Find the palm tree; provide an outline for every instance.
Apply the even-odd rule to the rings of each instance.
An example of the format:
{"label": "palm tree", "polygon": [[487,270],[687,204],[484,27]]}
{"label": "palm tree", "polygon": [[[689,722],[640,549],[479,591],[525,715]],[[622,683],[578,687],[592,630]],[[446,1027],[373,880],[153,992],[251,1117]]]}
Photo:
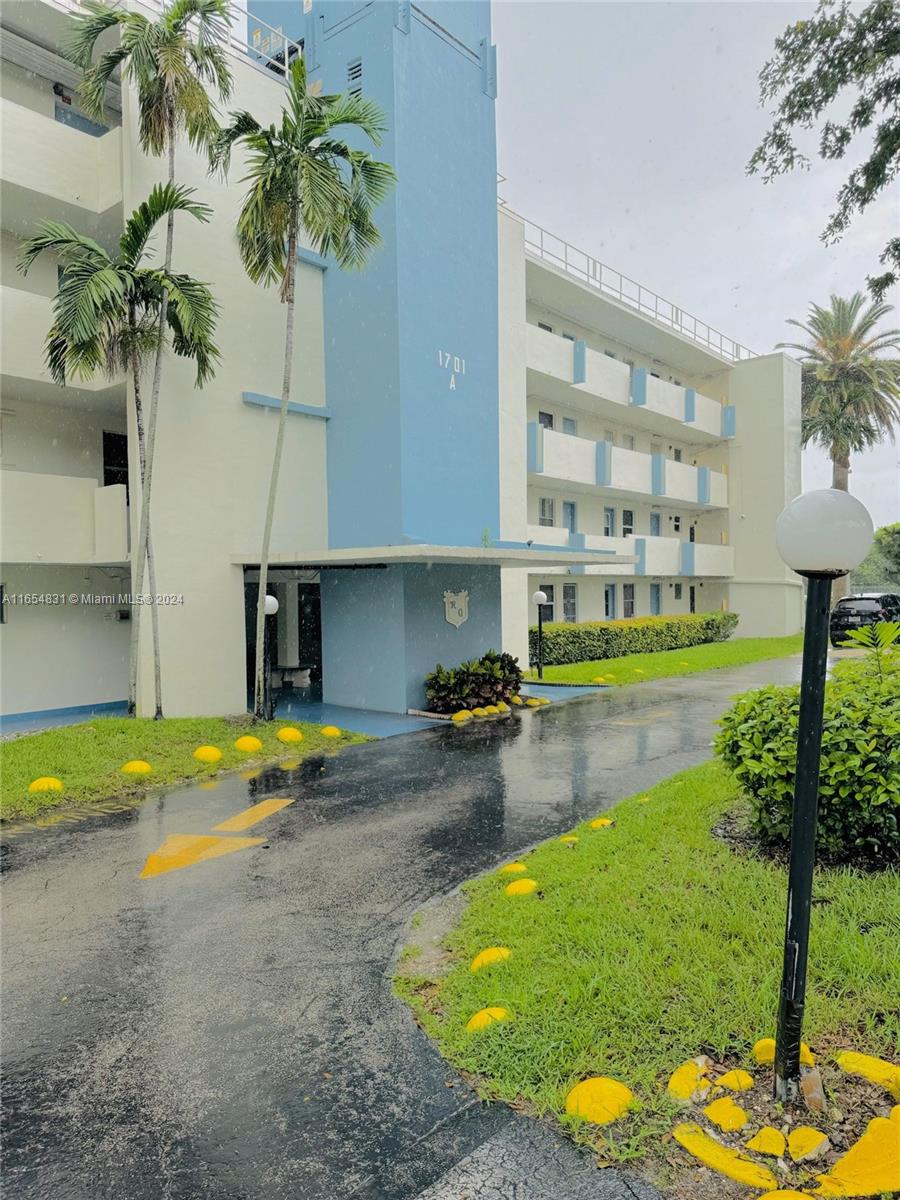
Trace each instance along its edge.
{"label": "palm tree", "polygon": [[[123,10],[99,0],[82,0],[83,12],[76,17],[65,45],[66,56],[84,71],[78,92],[88,114],[98,120],[103,117],[106,87],[117,69],[123,81],[137,86],[139,113],[139,140],[143,150],[154,155],[168,154],[168,184],[176,185],[175,154],[178,135],[184,131],[194,147],[209,152],[219,132],[211,90],[224,102],[231,93],[232,79],[223,45],[230,22],[228,0],[174,0],[152,21],[140,13]],[[150,538],[150,508],[156,427],[169,296],[164,288],[158,316],[158,335],[146,428],[145,452],[141,460],[142,480],[139,531],[133,574],[133,590],[141,593]],[[167,214],[164,271],[172,271],[175,209]],[[92,60],[97,41],[109,29],[116,27],[120,33],[119,45]],[[135,688],[129,700],[129,711],[134,712]]]}
{"label": "palm tree", "polygon": [[[25,274],[39,255],[47,250],[56,254],[64,267],[54,305],[54,322],[46,338],[46,360],[53,380],[62,387],[71,377],[88,378],[101,370],[111,377],[127,370],[133,385],[140,467],[144,475],[147,455],[141,382],[142,369],[159,348],[159,315],[165,303],[166,322],[175,354],[195,360],[197,387],[212,376],[219,353],[213,341],[217,307],[206,285],[189,276],[143,263],[155,224],[178,210],[206,222],[212,210],[192,199],[193,190],[168,184],[157,185],[127,221],[115,256],[64,222],[44,221],[20,249],[18,269]],[[162,716],[158,618],[156,606],[151,606],[156,717]],[[133,711],[136,690],[138,621],[132,622],[129,703]],[[155,594],[155,575],[149,536],[146,545],[150,589]]]}
{"label": "palm tree", "polygon": [[280,301],[286,305],[286,332],[281,402],[261,548],[256,627],[254,713],[258,720],[264,715],[264,609],[272,527],[291,385],[297,256],[301,231],[320,255],[333,255],[343,269],[361,269],[381,239],[373,218],[375,208],[386,196],[396,177],[391,165],[374,160],[368,151],[351,149],[334,131],[340,126],[356,127],[377,147],[386,128],[383,113],[375,102],[360,95],[320,95],[308,88],[304,60],[296,59],[290,66],[286,104],[279,123],[263,128],[249,112],[235,112],[220,137],[214,160],[227,172],[233,147],[241,144],[248,153],[247,190],[238,221],[239,248],[245,269],[252,281],[265,285],[280,284]]}
{"label": "palm tree", "polygon": [[[811,303],[806,324],[796,320],[787,321],[809,335],[806,343],[780,343],[778,347],[799,351],[802,367],[802,443],[817,443],[828,451],[832,464],[832,488],[849,491],[850,455],[874,446],[886,438],[893,441],[896,429],[900,427],[900,358],[884,352],[900,350],[900,329],[877,331],[876,326],[893,308],[884,302],[871,302],[859,291],[847,299],[832,294],[829,309]],[[836,582],[834,596],[846,594],[845,578]]]}

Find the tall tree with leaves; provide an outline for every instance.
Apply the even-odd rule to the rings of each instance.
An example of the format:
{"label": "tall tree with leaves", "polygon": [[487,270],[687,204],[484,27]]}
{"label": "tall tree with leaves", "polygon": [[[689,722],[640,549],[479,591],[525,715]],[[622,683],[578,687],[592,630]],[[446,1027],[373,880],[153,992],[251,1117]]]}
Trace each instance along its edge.
{"label": "tall tree with leaves", "polygon": [[[147,453],[141,376],[149,360],[156,358],[160,338],[159,315],[165,307],[165,331],[176,355],[194,360],[198,388],[212,376],[219,352],[213,340],[218,308],[207,286],[190,276],[147,263],[150,238],[156,225],[177,211],[186,212],[198,220],[207,221],[212,210],[192,199],[192,190],[167,184],[157,186],[126,222],[115,256],[65,222],[44,221],[20,249],[18,268],[24,274],[44,251],[55,254],[63,268],[54,307],[54,322],[46,337],[46,359],[52,379],[62,387],[72,378],[88,379],[101,370],[111,377],[127,371],[133,387],[140,467],[144,474]],[[158,618],[155,605],[151,608],[156,716],[162,713]],[[131,633],[130,698],[133,703],[136,679],[137,631],[135,621]],[[156,591],[152,556],[148,542],[148,569],[151,591]]]}
{"label": "tall tree with leaves", "polygon": [[[140,145],[147,154],[168,155],[168,180],[173,187],[176,181],[176,143],[183,132],[194,147],[209,153],[219,133],[212,93],[225,102],[231,93],[232,79],[224,46],[230,20],[227,0],[172,0],[154,20],[98,0],[82,0],[83,12],[76,17],[64,48],[68,57],[84,71],[78,92],[88,115],[102,120],[106,87],[117,69],[123,82],[137,87]],[[159,330],[146,425],[146,442],[142,470],[141,509],[132,586],[137,593],[143,592],[145,563],[150,537],[150,510],[156,429],[169,295],[163,290],[158,319]],[[172,270],[175,210],[168,212],[163,270]],[[93,58],[98,40],[111,28],[119,28],[119,45]],[[129,710],[135,712],[136,686],[130,689]],[[158,690],[155,716],[162,716]]]}
{"label": "tall tree with leaves", "polygon": [[[779,347],[799,352],[802,368],[802,442],[820,444],[829,454],[832,464],[832,487],[845,491],[849,489],[850,456],[888,439],[893,441],[900,419],[900,329],[876,330],[876,326],[893,308],[882,302],[867,302],[863,292],[844,299],[832,294],[828,309],[812,303],[806,322],[789,320],[809,337],[805,343],[781,343]],[[836,581],[834,595],[846,593],[846,580]]]}
{"label": "tall tree with leaves", "polygon": [[[810,130],[820,121],[818,153],[823,160],[842,160],[852,145],[858,149],[860,136],[871,130],[871,144],[864,160],[850,171],[837,196],[837,206],[821,236],[827,244],[839,240],[856,214],[861,213],[890,185],[900,171],[900,7],[895,0],[872,0],[861,9],[846,0],[820,0],[813,18],[792,23],[775,42],[775,54],[760,72],[760,92],[762,104],[776,103],[773,122],[748,163],[748,173],[761,173],[765,183],[799,166],[809,167],[809,158],[795,144],[796,130]],[[874,299],[880,299],[900,275],[900,236],[889,239],[879,259],[886,271],[867,280]],[[849,112],[845,118],[828,116],[831,105],[849,102]]]}
{"label": "tall tree with leaves", "polygon": [[299,58],[290,65],[286,105],[282,109],[280,122],[264,127],[248,112],[234,112],[220,137],[215,159],[227,172],[233,147],[240,144],[247,153],[247,173],[243,181],[249,184],[238,221],[239,248],[246,272],[255,283],[280,286],[280,298],[286,307],[286,327],[281,402],[261,545],[256,626],[254,712],[257,719],[264,716],[265,669],[264,656],[265,601],[272,528],[292,379],[297,253],[302,233],[317,253],[333,256],[343,269],[361,269],[381,239],[373,214],[396,180],[392,166],[374,159],[368,151],[352,149],[336,132],[340,127],[356,128],[377,147],[385,130],[384,114],[374,101],[357,94],[317,95],[307,87],[305,63]]}

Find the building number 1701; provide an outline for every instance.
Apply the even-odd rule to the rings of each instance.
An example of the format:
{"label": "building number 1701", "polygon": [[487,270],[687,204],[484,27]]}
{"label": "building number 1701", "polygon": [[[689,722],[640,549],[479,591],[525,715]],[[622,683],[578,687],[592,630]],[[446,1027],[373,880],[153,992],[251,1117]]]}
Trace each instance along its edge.
{"label": "building number 1701", "polygon": [[439,366],[443,369],[449,369],[454,374],[460,374],[465,375],[466,371],[466,363],[464,358],[450,354],[450,353],[439,349],[438,354],[438,360]]}

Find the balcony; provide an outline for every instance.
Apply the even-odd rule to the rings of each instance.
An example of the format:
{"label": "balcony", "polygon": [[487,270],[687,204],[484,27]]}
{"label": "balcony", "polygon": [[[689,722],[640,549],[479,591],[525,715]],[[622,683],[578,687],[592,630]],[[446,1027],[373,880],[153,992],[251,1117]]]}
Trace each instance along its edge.
{"label": "balcony", "polygon": [[528,424],[528,473],[560,484],[569,490],[590,491],[599,488],[606,494],[623,499],[643,500],[665,498],[684,508],[708,509],[728,507],[727,477],[706,467],[697,467],[667,459],[661,454],[647,454],[546,429],[537,422]]}
{"label": "balcony", "polygon": [[[0,346],[2,350],[2,375],[40,383],[48,394],[61,398],[64,392],[52,380],[45,364],[45,338],[53,322],[51,297],[3,285],[0,289]],[[74,387],[80,392],[95,393],[108,389],[116,383],[101,373],[88,380],[73,380]]]}
{"label": "balcony", "polygon": [[29,209],[28,192],[51,198],[67,209],[74,207],[97,215],[122,202],[121,131],[113,128],[98,139],[24,106],[3,98],[0,102],[0,128],[3,142],[2,175],[5,223],[8,227],[8,217],[32,220],[52,213]]}
{"label": "balcony", "polygon": [[[588,534],[571,533],[565,528],[528,525],[527,536],[537,546],[557,546],[610,552],[635,557],[634,565],[611,564],[579,565],[579,570],[589,574],[638,576],[701,577],[728,577],[734,574],[734,547],[728,546],[699,544],[671,537],[637,535],[625,537],[610,537]],[[567,573],[571,568],[550,568],[547,573]]]}
{"label": "balcony", "polygon": [[2,470],[0,474],[0,496],[3,500],[2,553],[4,563],[91,564],[124,563],[128,556],[128,536],[126,490],[123,485],[100,487],[95,479]]}
{"label": "balcony", "polygon": [[527,368],[536,378],[529,382],[529,392],[603,418],[623,421],[632,426],[695,443],[712,443],[734,434],[733,408],[723,406],[693,389],[679,386],[653,376],[644,368],[630,369],[625,363],[587,347],[583,341],[572,341],[529,324],[526,330]]}
{"label": "balcony", "polygon": [[680,574],[686,577],[728,577],[734,575],[734,546],[684,542],[681,546],[681,567]]}

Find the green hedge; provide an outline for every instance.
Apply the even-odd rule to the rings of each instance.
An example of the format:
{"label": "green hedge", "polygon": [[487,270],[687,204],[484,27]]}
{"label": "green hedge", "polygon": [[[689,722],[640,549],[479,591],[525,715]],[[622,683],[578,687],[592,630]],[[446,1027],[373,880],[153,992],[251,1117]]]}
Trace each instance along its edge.
{"label": "green hedge", "polygon": [[[900,654],[891,663],[844,663],[826,687],[819,796],[817,847],[830,860],[852,863],[865,860],[881,863],[900,861]],[[720,720],[721,731],[714,741],[716,752],[733,772],[750,798],[753,830],[763,843],[786,847],[790,841],[799,711],[799,686],[769,687],[741,695]]]}
{"label": "green hedge", "polygon": [[[737,626],[738,618],[736,613],[718,611],[677,616],[652,616],[600,622],[565,623],[544,623],[544,664],[548,666],[609,659],[631,654],[678,649],[701,644],[727,640]],[[537,662],[538,633],[537,625],[529,628],[530,661]]]}

